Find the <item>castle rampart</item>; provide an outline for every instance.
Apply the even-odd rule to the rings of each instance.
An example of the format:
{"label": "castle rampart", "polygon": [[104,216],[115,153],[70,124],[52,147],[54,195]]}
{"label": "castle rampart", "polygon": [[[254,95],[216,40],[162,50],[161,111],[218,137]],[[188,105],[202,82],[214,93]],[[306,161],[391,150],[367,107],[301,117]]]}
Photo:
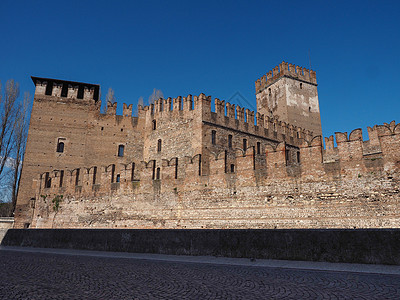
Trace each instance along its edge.
{"label": "castle rampart", "polygon": [[36,87],[14,227],[56,228],[116,228],[314,228],[393,227],[399,222],[399,146],[400,126],[393,123],[368,128],[369,141],[363,141],[361,128],[326,138],[324,147],[322,141],[315,72],[283,62],[256,84],[257,112],[204,94],[156,100],[148,106],[138,106],[137,116],[132,116],[132,105],[122,104],[122,115],[117,115],[117,102],[106,102],[106,112],[101,112],[100,89],[98,85],[44,78],[32,77]]}
{"label": "castle rampart", "polygon": [[[155,100],[155,103],[145,107],[147,123],[160,119],[171,119],[176,117],[176,114],[180,114],[184,118],[195,118],[197,112],[197,116],[201,116],[201,121],[204,123],[242,132],[246,134],[251,134],[259,137],[276,141],[286,140],[288,144],[298,145],[300,139],[312,140],[313,132],[280,121],[276,117],[274,118],[257,113],[255,118],[255,112],[233,104],[215,98],[214,102],[215,108],[215,112],[211,112],[211,96],[206,97],[203,93],[199,96],[194,96],[194,106],[191,101],[192,95],[183,98],[180,96],[173,100],[174,106],[170,109],[171,98]],[[164,102],[164,107],[159,104]],[[182,103],[188,103],[183,106]]]}
{"label": "castle rampart", "polygon": [[257,109],[258,112],[265,115],[278,117],[282,121],[311,131],[314,135],[322,135],[321,123],[315,71],[311,70],[283,62],[281,64],[256,81],[255,85],[256,89]]}
{"label": "castle rampart", "polygon": [[33,77],[32,75],[32,79],[36,87],[35,92],[35,96],[47,96],[60,97],[74,99],[92,100],[99,101],[99,85],[76,82],[61,80],[43,78]]}
{"label": "castle rampart", "polygon": [[[115,169],[111,166],[98,166],[97,183],[93,184],[93,167],[82,170],[82,181],[77,181],[76,170],[64,170],[65,177],[63,187],[59,186],[61,170],[52,171],[48,177],[43,173],[37,180],[35,213],[40,216],[34,227],[125,227],[146,228],[150,227],[169,228],[244,228],[250,226],[256,228],[294,228],[345,227],[349,228],[395,227],[399,220],[400,166],[400,153],[396,150],[400,145],[400,126],[393,123],[374,127],[369,129],[378,140],[379,146],[372,155],[368,150],[372,140],[363,142],[361,130],[356,128],[348,137],[346,133],[336,133],[337,148],[331,142],[324,150],[321,137],[316,137],[311,141],[304,141],[300,146],[300,162],[288,161],[286,144],[282,142],[276,146],[267,146],[265,154],[257,155],[254,145],[244,152],[239,149],[235,152],[234,169],[227,168],[227,159],[223,152],[209,156],[209,174],[205,175],[201,173],[200,154],[193,157],[180,157],[163,160],[158,178],[154,173],[154,161],[123,164],[115,164]],[[57,212],[49,210],[50,202],[58,195],[64,195]],[[70,220],[67,215],[73,211],[77,214],[77,219]],[[49,177],[51,182],[50,188],[44,188]],[[135,166],[133,178],[131,169]],[[80,209],[77,203],[84,203]],[[115,182],[117,174],[120,181]]]}
{"label": "castle rampart", "polygon": [[316,72],[303,67],[297,66],[293,64],[288,64],[287,62],[283,62],[275,67],[274,67],[272,71],[268,71],[266,75],[263,76],[255,82],[256,94],[267,88],[273,83],[277,80],[283,77],[288,77],[302,81],[310,84],[317,85],[316,76]]}

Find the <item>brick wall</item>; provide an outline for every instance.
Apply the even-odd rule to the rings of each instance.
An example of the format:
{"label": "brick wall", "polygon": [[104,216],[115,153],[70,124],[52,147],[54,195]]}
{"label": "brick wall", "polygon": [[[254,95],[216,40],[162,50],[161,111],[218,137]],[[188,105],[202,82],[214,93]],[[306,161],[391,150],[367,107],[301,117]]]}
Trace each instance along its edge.
{"label": "brick wall", "polygon": [[[324,149],[320,136],[309,142],[305,141],[300,147],[300,163],[286,161],[286,143],[266,147],[266,152],[259,155],[250,147],[245,153],[238,151],[232,159],[235,165],[235,172],[225,171],[226,160],[225,155],[209,156],[209,174],[199,175],[199,157],[179,159],[181,169],[177,180],[174,176],[174,165],[165,163],[161,168],[161,180],[152,180],[151,170],[145,166],[140,167],[139,181],[131,182],[128,169],[126,176],[121,173],[121,182],[118,188],[113,188],[110,178],[110,171],[105,169],[101,175],[102,188],[94,194],[90,191],[77,193],[74,184],[73,174],[63,194],[63,199],[57,212],[52,209],[52,200],[58,193],[57,186],[37,191],[33,227],[38,228],[260,228],[390,228],[399,226],[400,217],[400,179],[399,175],[400,159],[400,126],[393,123],[369,128],[371,139],[363,143],[360,130],[355,130],[347,138],[347,133],[336,133],[337,146]],[[373,154],[370,145],[375,145]],[[39,195],[48,195],[45,199]]]}
{"label": "brick wall", "polygon": [[[277,117],[254,112],[218,99],[214,100],[215,110],[210,109],[213,104],[211,96],[203,95],[160,99],[145,107],[138,106],[138,116],[132,116],[132,105],[123,104],[123,115],[117,115],[117,103],[107,103],[107,112],[100,113],[99,86],[51,79],[33,78],[36,89],[15,217],[15,227],[56,228],[62,227],[131,228],[333,228],[398,227],[400,150],[399,146],[400,126],[393,123],[368,128],[369,140],[363,142],[360,128],[348,133],[336,133],[336,147],[333,136],[325,139],[325,149],[321,137],[306,129],[283,121]],[[258,93],[281,78],[283,83],[290,78],[316,84],[315,72],[301,69],[283,63],[256,86]],[[64,144],[63,151],[57,151],[60,140]]]}

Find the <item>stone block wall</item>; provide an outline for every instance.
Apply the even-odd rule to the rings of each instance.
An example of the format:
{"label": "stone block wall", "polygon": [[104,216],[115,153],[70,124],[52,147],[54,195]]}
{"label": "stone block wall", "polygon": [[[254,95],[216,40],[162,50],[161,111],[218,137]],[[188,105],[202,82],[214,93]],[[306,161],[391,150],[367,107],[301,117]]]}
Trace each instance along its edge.
{"label": "stone block wall", "polygon": [[16,246],[89,250],[123,252],[168,254],[173,255],[189,255],[218,256],[246,258],[315,261],[350,263],[387,264],[400,265],[400,229],[366,229],[302,230],[259,230],[255,229],[239,230],[208,230],[204,229],[194,230],[181,229],[177,230],[125,229],[55,229],[51,230],[41,229],[10,229],[3,241],[2,246]]}
{"label": "stone block wall", "polygon": [[[286,143],[266,147],[266,152],[258,155],[252,146],[246,152],[240,151],[231,159],[223,155],[210,156],[208,174],[201,174],[200,156],[179,159],[180,171],[176,179],[174,162],[165,163],[162,167],[160,179],[153,179],[152,168],[143,163],[137,170],[138,176],[135,181],[131,181],[129,167],[125,170],[122,165],[116,169],[122,174],[119,186],[114,186],[110,179],[110,170],[101,167],[101,187],[94,193],[90,188],[77,192],[73,172],[67,181],[59,210],[54,211],[52,199],[60,194],[56,185],[49,189],[37,189],[33,228],[228,228],[388,228],[399,227],[400,217],[400,151],[400,126],[392,123],[370,128],[371,141],[362,142],[360,129],[353,131],[348,138],[346,133],[336,133],[337,148],[328,144],[325,150],[320,136],[310,142],[304,141],[299,150],[300,162],[287,161]],[[227,170],[226,165],[229,159],[235,163],[234,171]],[[374,153],[370,151],[371,144],[375,144]],[[87,184],[93,181],[88,173]]]}

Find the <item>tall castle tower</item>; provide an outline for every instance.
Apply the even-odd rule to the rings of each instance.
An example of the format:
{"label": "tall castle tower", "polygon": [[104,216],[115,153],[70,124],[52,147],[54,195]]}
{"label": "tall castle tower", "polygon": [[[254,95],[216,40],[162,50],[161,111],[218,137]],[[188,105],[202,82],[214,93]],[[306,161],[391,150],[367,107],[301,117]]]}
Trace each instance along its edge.
{"label": "tall castle tower", "polygon": [[312,131],[314,136],[322,135],[321,122],[319,107],[316,77],[316,72],[305,68],[283,62],[279,65],[255,82],[256,91],[257,111],[260,113],[270,117],[277,116],[279,120],[308,130]]}

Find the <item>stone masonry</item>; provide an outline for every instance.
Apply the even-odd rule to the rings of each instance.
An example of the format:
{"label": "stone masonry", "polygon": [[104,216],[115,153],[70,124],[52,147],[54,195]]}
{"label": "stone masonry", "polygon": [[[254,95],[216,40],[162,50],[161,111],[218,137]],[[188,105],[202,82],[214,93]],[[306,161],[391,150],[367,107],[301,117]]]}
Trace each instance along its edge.
{"label": "stone masonry", "polygon": [[336,133],[336,147],[333,136],[326,138],[323,146],[315,72],[286,63],[282,63],[256,82],[257,113],[218,99],[214,99],[215,109],[211,108],[212,98],[205,95],[160,99],[145,107],[138,106],[138,116],[132,117],[132,105],[123,104],[123,116],[116,115],[116,104],[108,103],[106,114],[100,113],[99,85],[33,77],[36,88],[15,219],[15,227],[48,228],[379,228],[399,227],[400,215],[400,126],[393,122],[368,128],[369,141],[363,141],[361,129],[354,130],[350,133]]}

